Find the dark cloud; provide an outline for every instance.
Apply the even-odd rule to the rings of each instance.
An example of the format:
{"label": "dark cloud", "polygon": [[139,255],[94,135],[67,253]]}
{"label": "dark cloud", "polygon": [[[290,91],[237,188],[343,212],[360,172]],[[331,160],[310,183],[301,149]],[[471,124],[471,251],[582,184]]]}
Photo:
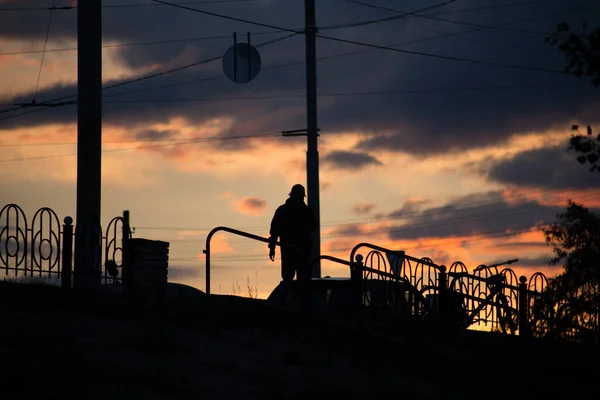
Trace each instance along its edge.
{"label": "dark cloud", "polygon": [[[508,267],[512,269],[516,267],[533,267],[548,266],[549,262],[553,256],[549,255],[548,256],[532,257],[534,258],[526,257],[518,257],[518,262],[513,264],[499,267],[500,268]],[[497,260],[489,263],[491,265],[502,263],[508,260],[505,259],[501,260]]]}
{"label": "dark cloud", "polygon": [[[469,236],[479,234],[492,237],[502,237],[503,235],[522,231],[527,228],[554,221],[558,213],[564,210],[560,207],[544,206],[534,201],[508,202],[498,190],[489,192],[473,194],[455,199],[439,207],[431,208],[410,215],[402,219],[403,223],[393,227],[385,229],[391,239],[398,240],[404,239],[409,240],[430,237],[436,238]],[[389,215],[397,215],[396,211]]]}
{"label": "dark cloud", "polygon": [[530,249],[534,247],[541,248],[548,248],[548,244],[545,242],[510,242],[508,243],[504,243],[494,244],[495,249],[496,248],[503,248],[526,249]]}
{"label": "dark cloud", "polygon": [[162,130],[148,129],[146,130],[139,131],[135,133],[136,139],[145,140],[160,140],[169,139],[174,137],[179,133],[174,130]]}
{"label": "dark cloud", "polygon": [[257,198],[253,197],[248,197],[243,199],[243,203],[245,207],[252,209],[262,210],[266,207],[267,203],[264,199]]}
{"label": "dark cloud", "polygon": [[200,276],[200,272],[197,268],[193,268],[177,265],[170,266],[168,270],[168,279],[171,283],[171,281],[177,281],[186,280],[194,278],[198,278]]}
{"label": "dark cloud", "polygon": [[428,203],[428,200],[410,199],[405,201],[400,209],[396,210],[389,214],[389,218],[401,218],[415,213],[420,210],[422,205]]}
{"label": "dark cloud", "polygon": [[326,237],[349,236],[355,236],[360,235],[365,233],[364,227],[360,224],[347,224],[334,228],[326,235]]}
{"label": "dark cloud", "polygon": [[[388,150],[423,155],[462,150],[500,143],[516,133],[542,130],[579,120],[593,123],[599,119],[596,111],[600,103],[592,85],[568,75],[462,62],[345,44],[321,38],[317,43],[318,57],[328,57],[318,63],[319,107],[319,125],[328,134],[358,130],[368,134],[356,150],[362,152]],[[305,102],[304,39],[299,36],[259,48],[264,68],[255,80],[247,84],[234,84],[223,77],[220,60],[104,92],[104,123],[125,126],[166,122],[175,117],[184,117],[196,125],[213,118],[234,118],[234,126],[224,136],[276,132],[305,126]],[[435,20],[412,18],[345,29],[327,30],[329,25],[386,17],[390,14],[357,5],[319,2],[316,16],[322,35],[382,45],[404,42],[398,49],[505,64],[515,64],[558,70],[565,67],[564,55],[543,42],[545,35],[519,32],[482,29]],[[141,42],[215,36],[227,36],[219,39],[120,48],[116,54],[121,63],[135,69],[152,67],[157,71],[222,55],[232,43],[230,33],[253,31],[252,42],[256,44],[286,35],[269,33],[267,29],[187,11],[158,7],[108,8],[103,9],[105,42]],[[507,28],[541,32],[552,32],[558,22],[566,21],[575,27],[583,18],[594,27],[599,17],[579,4],[552,2],[469,12],[439,15],[450,20],[492,25],[505,23]],[[285,1],[257,1],[253,2],[190,6],[196,8],[289,28],[300,28],[304,24],[302,2],[292,5]],[[0,38],[43,41],[48,12],[14,13],[0,15]],[[0,128],[75,121],[75,107],[68,105],[1,121]],[[75,10],[55,13],[50,39],[75,38]],[[71,85],[44,89],[38,93],[38,101],[76,94],[76,88]],[[465,0],[431,11],[437,13],[496,4],[490,1]],[[32,93],[25,93],[19,97],[1,99],[6,103],[31,101]],[[245,149],[239,142],[216,143],[232,149]],[[373,94],[357,96],[327,96],[349,92],[368,92]],[[406,8],[417,9],[424,6],[417,0],[405,2]],[[254,100],[213,100],[223,98],[268,97]],[[375,93],[400,89],[405,92],[385,95]],[[171,99],[197,99],[193,102],[166,102]],[[20,4],[47,6],[44,2],[32,1]],[[342,57],[329,57],[348,52],[356,54]],[[131,92],[161,86],[159,90]]]}
{"label": "dark cloud", "polygon": [[236,200],[231,203],[233,207],[237,212],[248,215],[261,215],[265,210],[268,204],[266,200],[260,198],[252,197],[243,197],[242,199]]}
{"label": "dark cloud", "polygon": [[352,207],[352,212],[358,215],[362,215],[367,214],[373,210],[373,209],[377,207],[375,203],[366,202],[362,202]]}
{"label": "dark cloud", "polygon": [[371,165],[379,166],[384,165],[373,156],[367,153],[354,151],[332,151],[323,158],[323,162],[332,168],[355,171],[359,170]]}
{"label": "dark cloud", "polygon": [[530,150],[516,154],[513,158],[505,160],[498,160],[491,162],[486,166],[482,168],[490,180],[504,184],[510,184],[528,187],[537,187],[555,189],[574,187],[579,188],[600,186],[600,180],[597,173],[589,172],[589,164],[583,165],[576,161],[577,154],[572,151],[568,151],[566,146]]}

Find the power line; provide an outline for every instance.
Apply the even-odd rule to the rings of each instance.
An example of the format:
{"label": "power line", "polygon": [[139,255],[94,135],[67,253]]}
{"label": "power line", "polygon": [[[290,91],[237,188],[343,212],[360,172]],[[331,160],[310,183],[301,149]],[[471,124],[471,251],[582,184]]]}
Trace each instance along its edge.
{"label": "power line", "polygon": [[[340,97],[363,96],[381,95],[402,94],[425,94],[444,93],[466,91],[477,91],[519,89],[550,87],[562,86],[560,84],[546,83],[541,84],[527,84],[472,87],[446,88],[422,89],[411,89],[380,91],[358,92],[322,93],[317,95],[320,97]],[[235,97],[194,98],[174,99],[138,100],[106,101],[102,104],[137,104],[160,103],[202,102],[219,101],[248,101],[276,99],[285,99],[304,98],[306,94],[296,94],[292,95],[255,96]],[[75,142],[47,143],[33,143],[14,143],[0,144],[0,147],[47,146],[66,145],[72,145],[76,144]],[[158,141],[185,140],[183,139],[173,139],[165,140],[148,139],[144,140],[136,140],[113,142],[102,142],[105,143],[127,143],[147,141]],[[68,103],[77,104],[74,101]],[[22,108],[18,107],[13,110]],[[120,95],[125,93],[117,93]],[[4,120],[0,117],[0,121]]]}
{"label": "power line", "polygon": [[[470,217],[457,218],[438,223],[425,223],[392,227],[388,227],[364,232],[344,232],[337,234],[332,234],[326,236],[330,238],[335,237],[355,236],[363,234],[364,235],[369,235],[379,233],[392,233],[397,234],[425,228],[442,228],[468,222],[473,222],[522,214],[537,210],[545,206],[537,204],[526,207],[516,208],[507,212],[506,211],[482,214]],[[597,194],[593,195],[585,196],[580,199],[597,198]]]}
{"label": "power line", "polygon": [[[403,53],[453,61],[466,62],[476,64],[491,66],[495,66],[507,68],[533,71],[565,74],[565,70],[557,70],[519,65],[478,60],[449,56],[395,48],[373,44],[351,40],[338,38],[317,34],[316,36],[323,39],[377,49],[386,50]],[[219,14],[179,5],[173,5],[173,7],[179,8],[190,11],[245,23],[273,29],[278,29],[299,34],[305,32],[300,32],[289,29],[276,26],[229,16]],[[173,4],[160,0],[151,0],[163,4]]]}
{"label": "power line", "polygon": [[51,27],[53,14],[54,12],[55,0],[52,0],[52,10],[51,8],[47,26],[44,44],[38,75],[36,84],[33,97],[32,103],[36,103],[36,99],[42,72],[43,68],[46,51],[47,46]]}
{"label": "power line", "polygon": [[[55,7],[54,5],[51,7],[6,7],[0,8],[0,11],[30,11],[63,10],[73,10],[77,9],[77,6],[63,6]],[[174,4],[188,5],[199,4],[207,5],[214,4],[243,3],[255,2],[259,0],[205,0],[203,1],[198,1],[178,2]],[[158,4],[137,4],[126,4],[102,5],[102,8],[110,9],[113,8],[129,8],[152,7],[161,6]]]}
{"label": "power line", "polygon": [[[322,226],[338,227],[355,225],[360,224],[367,224],[373,222],[383,222],[408,220],[414,217],[421,216],[424,212],[433,211],[428,217],[436,218],[449,213],[462,213],[471,212],[491,206],[504,205],[509,201],[514,201],[524,196],[541,195],[547,193],[552,193],[558,190],[577,190],[584,189],[587,184],[594,183],[598,180],[586,180],[582,179],[573,185],[550,189],[542,188],[538,189],[526,190],[518,194],[504,197],[501,201],[494,200],[490,201],[473,202],[464,204],[464,207],[456,208],[456,205],[448,205],[436,208],[421,211],[421,210],[403,213],[397,216],[389,216],[382,218],[372,218],[361,220],[355,220],[351,223],[347,223],[348,220],[338,221],[331,221],[323,223]],[[215,227],[178,227],[136,226],[136,229],[143,230],[184,231],[203,231],[207,232]],[[267,231],[268,227],[261,226],[259,227],[243,227],[237,228],[243,230],[258,230]],[[324,238],[331,237],[352,236],[356,233],[351,234],[337,235],[324,235]],[[459,221],[455,218],[444,222],[444,224],[452,225]],[[471,218],[481,216],[490,216],[489,212],[470,217]],[[517,207],[527,204],[522,202],[514,204]],[[421,224],[416,227],[421,228],[431,224]],[[404,227],[389,227],[389,229],[399,229]],[[369,234],[373,232],[364,232],[364,234]],[[534,207],[543,207],[539,204]],[[588,197],[595,197],[591,195]]]}
{"label": "power line", "polygon": [[[382,49],[405,52],[410,52],[406,50],[394,49],[389,47],[420,42],[472,32],[484,28],[478,28],[474,29],[451,34],[443,35],[385,46],[379,46],[366,44],[362,44],[369,47],[368,49],[317,58],[323,60],[364,53],[375,50]],[[220,75],[211,77],[157,86],[150,88],[143,88],[132,91],[106,95],[105,97],[127,94],[176,86],[186,84],[202,82],[221,78]],[[34,112],[41,111],[45,108],[41,108],[36,110],[32,110],[11,116],[0,118],[0,121],[22,116]],[[304,64],[304,61],[299,61],[266,68],[262,70],[281,68],[296,65]],[[470,60],[440,56],[440,58],[452,59],[458,61],[472,61]],[[564,73],[564,71],[552,70],[545,70],[536,68],[535,70],[542,70],[547,72]],[[183,8],[202,13],[209,13],[204,11],[186,7]],[[76,96],[72,95],[59,98],[50,101],[56,101]],[[0,111],[0,114],[10,112],[19,108]],[[561,13],[554,12],[543,16],[543,18]],[[268,25],[266,26],[270,28],[280,30],[285,29]],[[482,62],[487,65],[499,65],[495,63]],[[329,39],[343,42],[343,39],[331,38]],[[220,17],[220,14],[210,13],[208,14]],[[517,66],[503,65],[501,66],[522,68]],[[240,20],[252,24],[257,24],[251,21]],[[501,25],[507,25],[515,22],[509,22]],[[533,17],[528,20],[540,18],[541,17]],[[346,41],[356,44],[360,42]],[[429,55],[425,53],[417,53],[421,55]],[[303,32],[292,31],[296,34]],[[224,18],[233,18],[224,16]],[[416,51],[411,53],[417,54]],[[266,24],[258,24],[263,26]],[[436,57],[438,55],[430,55]],[[530,69],[528,66],[524,68]],[[63,104],[70,104],[66,102]]]}
{"label": "power line", "polygon": [[[545,84],[501,85],[495,86],[467,87],[457,88],[416,89],[410,90],[371,91],[367,92],[350,92],[328,93],[320,93],[317,97],[338,97],[361,96],[378,95],[401,94],[438,93],[456,92],[463,91],[479,91],[503,89],[519,89],[561,86],[558,84],[554,84],[549,83]],[[257,100],[272,99],[283,99],[304,98],[306,94],[296,94],[292,95],[255,96],[237,97],[194,98],[172,99],[138,100],[109,101],[104,104],[129,104],[152,103],[167,103],[190,102],[223,101]]]}
{"label": "power line", "polygon": [[[110,89],[123,86],[176,72],[180,71],[211,62],[222,58],[222,56],[218,56],[189,64],[179,67],[151,74],[125,81],[105,86],[101,89],[104,90]],[[76,100],[64,101],[60,103],[55,103],[64,100],[76,97],[78,95],[69,95],[52,99],[38,105],[40,108],[0,118],[0,121],[7,120],[32,113],[41,111],[50,107],[75,104]],[[281,41],[296,35],[296,33],[294,33],[259,44],[254,47],[261,47]],[[7,110],[0,111],[0,114],[11,112],[28,105],[24,104]]]}
{"label": "power line", "polygon": [[[217,79],[222,79],[222,75],[221,75],[166,84],[123,92],[105,95],[105,97],[110,97],[161,89],[178,86],[204,82]],[[484,28],[475,28],[462,31],[433,36],[408,41],[398,42],[384,47],[393,47],[414,44],[442,38],[447,38],[481,30]],[[317,60],[322,61],[334,59],[353,55],[362,54],[378,50],[373,48],[352,51],[326,56],[318,57]],[[521,19],[516,21],[506,22],[499,25],[506,25],[538,19],[561,14],[560,12],[554,12],[540,16],[530,17],[525,19]],[[263,71],[305,64],[304,60],[286,63],[269,67],[262,68]],[[573,9],[570,11],[575,11],[580,9]]]}
{"label": "power line", "polygon": [[408,12],[394,13],[397,15],[390,17],[384,18],[353,23],[342,24],[326,27],[319,28],[319,30],[339,29],[344,28],[365,26],[377,23],[392,21],[414,15],[418,13],[441,7],[451,3],[453,3],[458,0],[448,0],[448,1],[417,10]]}
{"label": "power line", "polygon": [[521,33],[544,35],[548,35],[548,32],[543,32],[512,28],[506,28],[489,25],[478,24],[459,21],[436,17],[428,15],[417,14],[422,11],[415,11],[405,12],[362,2],[355,0],[342,0],[342,1],[353,4],[359,5],[370,8],[393,13],[402,16],[412,16],[418,18],[423,18],[466,26],[498,30]]}
{"label": "power line", "polygon": [[[208,40],[231,39],[231,34],[226,35],[220,35],[203,37],[189,38],[175,39],[155,41],[120,43],[102,45],[102,48],[115,48],[139,46],[166,44],[201,41]],[[41,53],[45,50],[27,50],[25,51],[17,51],[0,53],[0,56],[31,54]],[[45,52],[58,52],[77,51],[76,47],[66,48],[46,49]],[[263,35],[281,33],[279,30],[272,30],[268,31],[260,31],[251,34],[256,36]]]}
{"label": "power line", "polygon": [[[261,134],[237,136],[211,137],[205,138],[192,138],[175,143],[167,143],[152,145],[145,145],[127,148],[109,149],[102,150],[102,153],[106,153],[127,151],[151,148],[157,148],[171,146],[176,146],[184,144],[191,144],[215,141],[221,141],[239,139],[246,139],[262,137],[277,137],[282,135],[279,133],[275,133],[271,134]],[[64,157],[74,156],[78,153],[69,153],[67,154],[62,154],[42,156],[25,157],[21,158],[9,159],[0,160],[0,163],[15,162]]]}

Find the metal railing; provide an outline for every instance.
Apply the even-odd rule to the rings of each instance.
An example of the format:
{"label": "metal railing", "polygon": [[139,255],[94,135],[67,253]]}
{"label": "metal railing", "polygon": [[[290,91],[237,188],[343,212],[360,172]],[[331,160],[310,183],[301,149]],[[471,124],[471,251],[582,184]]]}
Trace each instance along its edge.
{"label": "metal railing", "polygon": [[[23,209],[15,204],[6,204],[0,211],[0,272],[4,272],[4,278],[34,277],[60,280],[60,287],[71,287],[73,272],[73,249],[75,234],[75,228],[72,218],[68,216],[64,218],[62,226],[58,215],[51,208],[45,207],[37,210],[30,223]],[[126,210],[123,216],[114,217],[109,223],[98,244],[97,252],[99,256],[97,260],[97,268],[100,273],[102,283],[115,283],[120,282],[120,270],[122,262],[123,239],[132,235],[129,225],[129,214]],[[106,268],[108,264],[115,268],[110,271]],[[100,225],[92,229],[101,230]],[[82,224],[82,231],[88,230]]]}
{"label": "metal railing", "polygon": [[[222,231],[254,240],[266,243],[272,243],[269,239],[247,232],[223,226],[219,226],[210,231],[206,239],[206,245],[203,251],[205,255],[206,279],[206,294],[210,294],[211,267],[210,260],[211,262],[210,245],[211,239],[217,232]],[[297,246],[279,242],[275,242],[275,246],[291,248],[300,254],[304,254]]]}

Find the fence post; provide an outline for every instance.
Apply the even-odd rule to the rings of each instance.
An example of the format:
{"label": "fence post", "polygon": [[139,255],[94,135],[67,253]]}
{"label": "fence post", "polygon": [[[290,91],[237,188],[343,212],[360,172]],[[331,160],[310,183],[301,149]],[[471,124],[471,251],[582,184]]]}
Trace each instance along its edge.
{"label": "fence post", "polygon": [[361,307],[363,303],[363,270],[362,257],[360,254],[355,257],[355,260],[351,260],[351,278],[353,289],[353,296],[355,304],[357,308]]}
{"label": "fence post", "polygon": [[123,212],[122,235],[122,244],[124,244],[125,240],[130,238],[130,213],[128,210],[124,210]]}
{"label": "fence post", "polygon": [[72,272],[73,239],[73,220],[70,216],[64,217],[63,234],[62,258],[61,279],[61,288],[71,288]]}
{"label": "fence post", "polygon": [[438,305],[438,316],[442,326],[445,328],[448,322],[447,295],[447,279],[446,268],[443,264],[439,267],[438,286],[439,284]]}
{"label": "fence post", "polygon": [[520,277],[518,304],[519,302],[519,312],[518,316],[519,320],[519,336],[528,336],[530,332],[529,331],[529,304],[527,284],[527,279],[524,275]]}

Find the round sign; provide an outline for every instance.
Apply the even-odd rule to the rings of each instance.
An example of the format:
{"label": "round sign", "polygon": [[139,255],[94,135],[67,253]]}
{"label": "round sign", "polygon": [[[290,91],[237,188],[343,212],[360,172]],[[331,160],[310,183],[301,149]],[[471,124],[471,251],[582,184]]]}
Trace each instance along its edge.
{"label": "round sign", "polygon": [[226,76],[232,81],[238,83],[246,83],[254,79],[259,73],[261,66],[261,58],[259,53],[255,47],[247,43],[238,43],[228,49],[223,58],[223,70]]}

